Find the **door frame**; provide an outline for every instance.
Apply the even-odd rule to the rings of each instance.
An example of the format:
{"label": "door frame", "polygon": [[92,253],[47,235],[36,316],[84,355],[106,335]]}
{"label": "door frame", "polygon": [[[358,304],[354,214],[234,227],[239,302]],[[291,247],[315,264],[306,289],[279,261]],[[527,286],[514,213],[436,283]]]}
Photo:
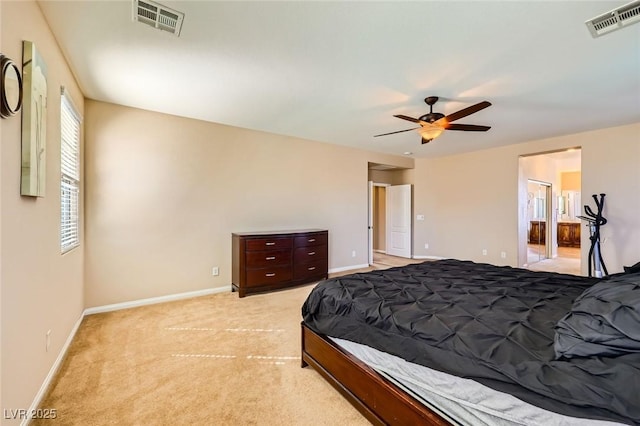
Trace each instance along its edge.
{"label": "door frame", "polygon": [[384,183],[378,183],[370,180],[368,183],[368,264],[371,265],[373,264],[373,243],[374,221],[374,209],[373,198],[374,187],[388,187],[392,184]]}
{"label": "door frame", "polygon": [[[518,156],[518,209],[517,214],[518,232],[517,237],[518,251],[517,265],[520,267],[528,267],[527,254],[527,180],[541,181],[535,177],[537,173],[525,166],[523,160],[533,157],[541,157],[541,161],[546,167],[555,160],[564,160],[568,158],[564,155],[569,151],[577,151],[577,158],[572,159],[568,165],[563,162],[559,165],[555,164],[550,166],[556,175],[564,171],[582,171],[583,166],[582,146],[576,146],[565,148],[547,151],[522,154]],[[551,241],[549,258],[552,259],[558,256],[557,243],[557,224],[560,219],[558,212],[558,201],[557,196],[553,196],[553,191],[557,190],[561,192],[562,188],[562,184],[559,176],[553,178],[550,176],[545,176],[546,180],[552,182],[552,197],[547,207],[551,210]],[[583,265],[584,263],[584,252],[582,252],[580,261],[582,272],[584,273]],[[560,153],[561,157],[555,156]]]}

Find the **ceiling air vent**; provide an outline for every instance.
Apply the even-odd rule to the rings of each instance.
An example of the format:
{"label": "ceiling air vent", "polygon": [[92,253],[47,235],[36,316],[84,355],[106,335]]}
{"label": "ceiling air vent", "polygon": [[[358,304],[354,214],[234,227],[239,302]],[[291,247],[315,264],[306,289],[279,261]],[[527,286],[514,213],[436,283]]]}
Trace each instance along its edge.
{"label": "ceiling air vent", "polygon": [[133,20],[146,24],[153,27],[173,34],[179,37],[184,17],[184,13],[180,12],[174,10],[154,2],[146,0],[133,0]]}
{"label": "ceiling air vent", "polygon": [[640,22],[640,0],[637,0],[591,19],[585,22],[593,38],[601,36],[635,23]]}

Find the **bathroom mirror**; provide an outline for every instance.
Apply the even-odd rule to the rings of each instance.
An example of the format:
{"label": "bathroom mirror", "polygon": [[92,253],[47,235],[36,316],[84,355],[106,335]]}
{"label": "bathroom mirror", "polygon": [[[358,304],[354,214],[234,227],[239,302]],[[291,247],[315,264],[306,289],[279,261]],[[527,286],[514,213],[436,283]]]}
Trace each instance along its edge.
{"label": "bathroom mirror", "polygon": [[578,221],[578,216],[582,214],[581,195],[580,191],[575,191],[563,190],[561,196],[564,201],[563,206],[564,208],[560,218],[561,220]]}

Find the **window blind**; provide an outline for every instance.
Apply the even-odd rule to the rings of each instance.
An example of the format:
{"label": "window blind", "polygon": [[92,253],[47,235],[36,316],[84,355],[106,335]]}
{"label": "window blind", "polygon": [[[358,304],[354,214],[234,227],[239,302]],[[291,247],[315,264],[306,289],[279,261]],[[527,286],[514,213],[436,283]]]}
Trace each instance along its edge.
{"label": "window blind", "polygon": [[63,87],[61,99],[61,226],[60,230],[61,252],[64,253],[79,245],[79,200],[80,178],[80,116]]}

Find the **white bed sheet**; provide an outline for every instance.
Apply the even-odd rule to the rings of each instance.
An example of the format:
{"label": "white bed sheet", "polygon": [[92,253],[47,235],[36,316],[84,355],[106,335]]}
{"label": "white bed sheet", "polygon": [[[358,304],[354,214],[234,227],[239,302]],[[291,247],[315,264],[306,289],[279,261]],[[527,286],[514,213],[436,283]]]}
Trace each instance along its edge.
{"label": "white bed sheet", "polygon": [[619,426],[623,424],[615,422],[571,417],[548,411],[520,400],[508,394],[492,389],[472,380],[451,375],[406,361],[401,358],[382,352],[370,347],[342,339],[330,338],[338,345],[407,391],[426,405],[435,409],[452,423],[467,426],[518,426]]}

